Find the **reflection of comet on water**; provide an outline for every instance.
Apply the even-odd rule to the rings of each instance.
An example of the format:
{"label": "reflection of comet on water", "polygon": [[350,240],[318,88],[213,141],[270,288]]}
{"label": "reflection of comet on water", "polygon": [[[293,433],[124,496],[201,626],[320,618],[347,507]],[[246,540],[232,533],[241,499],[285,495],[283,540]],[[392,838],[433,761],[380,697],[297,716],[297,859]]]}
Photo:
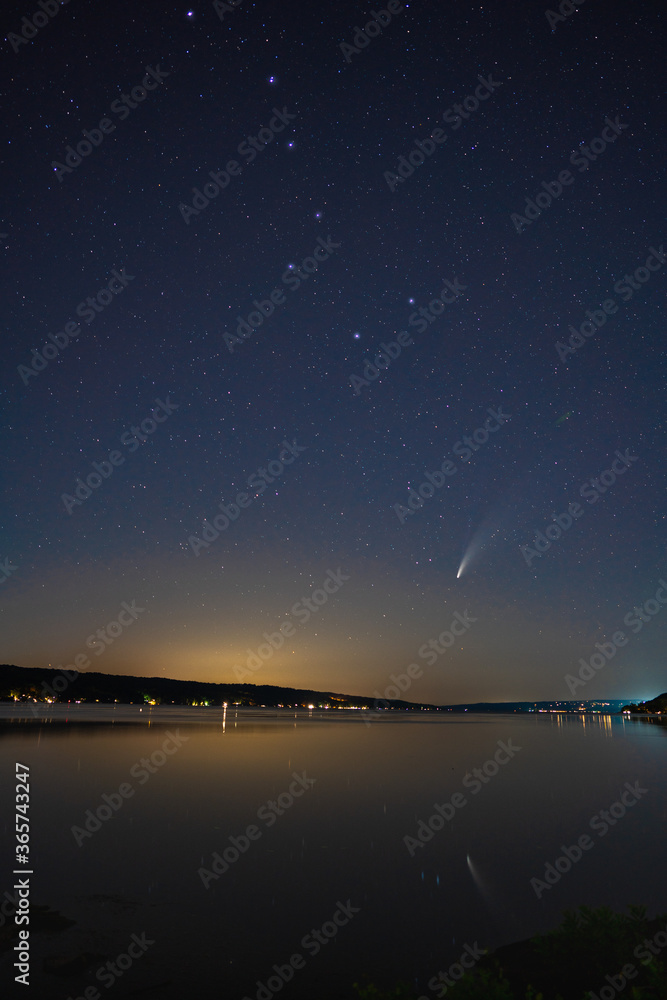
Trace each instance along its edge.
{"label": "reflection of comet on water", "polygon": [[509,919],[516,924],[516,917],[505,901],[500,901],[471,858],[469,853],[466,858],[469,871],[474,882],[488,909],[495,920],[505,928]]}
{"label": "reflection of comet on water", "polygon": [[481,876],[476,867],[469,854],[467,854],[467,864],[472,877],[480,893],[490,907],[491,908],[495,906],[495,902],[490,891],[484,883]]}

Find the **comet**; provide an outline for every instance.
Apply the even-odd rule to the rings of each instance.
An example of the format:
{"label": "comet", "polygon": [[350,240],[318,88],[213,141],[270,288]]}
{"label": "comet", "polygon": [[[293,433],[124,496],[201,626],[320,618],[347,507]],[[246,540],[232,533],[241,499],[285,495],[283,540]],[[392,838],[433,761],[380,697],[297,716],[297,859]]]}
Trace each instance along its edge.
{"label": "comet", "polygon": [[490,519],[487,519],[477,530],[467,547],[463,556],[457,572],[456,578],[459,579],[471,566],[477,559],[485,545],[498,533],[499,527],[493,527]]}
{"label": "comet", "polygon": [[463,575],[468,566],[473,554],[469,546],[466,553],[461,561],[461,564],[456,575],[456,579],[459,580]]}
{"label": "comet", "polygon": [[468,566],[474,554],[475,554],[471,546],[469,546],[460,564],[456,577],[458,579],[460,578]]}

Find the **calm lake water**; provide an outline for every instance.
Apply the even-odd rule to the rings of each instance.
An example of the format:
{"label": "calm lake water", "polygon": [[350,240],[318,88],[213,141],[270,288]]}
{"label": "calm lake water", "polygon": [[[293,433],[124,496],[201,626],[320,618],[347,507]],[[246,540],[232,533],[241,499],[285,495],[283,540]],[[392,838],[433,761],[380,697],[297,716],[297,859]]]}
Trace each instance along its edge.
{"label": "calm lake water", "polygon": [[[616,717],[537,715],[398,716],[365,724],[360,713],[201,709],[59,706],[36,718],[6,706],[1,716],[2,891],[12,892],[14,762],[30,766],[32,903],[47,905],[75,922],[68,930],[31,934],[31,988],[24,996],[75,998],[97,985],[102,996],[210,997],[269,1000],[269,993],[291,1000],[353,1000],[352,982],[367,975],[381,985],[410,980],[429,998],[428,980],[460,958],[466,944],[492,948],[556,926],[567,907],[645,903],[651,915],[667,910],[667,874],[663,863],[667,792],[665,725]],[[539,898],[531,882],[585,833],[593,846]],[[114,983],[95,977],[98,969],[127,951],[133,934],[148,944]],[[42,971],[45,958],[72,958],[88,953],[89,967],[64,977]],[[431,840],[417,847],[418,826],[435,815]],[[3,988],[13,980],[12,959],[6,950],[1,959]],[[86,813],[101,809],[98,830],[86,837]],[[228,869],[213,879],[214,852],[227,858]],[[615,806],[607,819],[591,820],[619,800],[625,789],[625,806]],[[290,981],[275,977],[298,954]]]}

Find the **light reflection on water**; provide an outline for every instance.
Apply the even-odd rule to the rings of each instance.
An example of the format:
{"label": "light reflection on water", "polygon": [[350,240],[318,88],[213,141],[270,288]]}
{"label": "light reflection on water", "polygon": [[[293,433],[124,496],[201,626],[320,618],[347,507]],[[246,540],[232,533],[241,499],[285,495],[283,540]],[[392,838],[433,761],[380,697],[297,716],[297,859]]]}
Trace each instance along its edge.
{"label": "light reflection on water", "polygon": [[[34,987],[41,996],[77,996],[95,980],[94,970],[59,982],[39,972],[42,955],[86,952],[111,958],[123,950],[132,933],[146,931],[155,944],[127,975],[127,990],[161,984],[156,996],[256,996],[258,985],[303,948],[303,937],[330,920],[340,901],[361,910],[294,975],[281,994],[286,998],[352,998],[350,984],[366,972],[377,981],[417,980],[423,992],[428,979],[455,960],[465,942],[493,947],[556,925],[564,909],[583,903],[621,908],[631,902],[646,904],[652,912],[667,909],[667,881],[661,863],[666,794],[662,724],[607,716],[529,715],[431,715],[402,713],[365,724],[360,712],[293,711],[73,705],[48,707],[44,719],[19,719],[16,708],[7,706],[0,727],[3,755],[2,802],[13,797],[13,760],[31,765],[33,902],[45,903],[78,922],[70,931],[34,937]],[[590,818],[616,801],[626,782],[638,781],[649,791],[561,881],[538,900],[529,882],[589,829]],[[83,829],[87,810],[95,811],[124,784],[134,791],[93,835],[76,842],[71,827]],[[467,800],[421,847],[405,845],[456,792]],[[249,846],[205,889],[197,869],[210,871],[214,852],[230,851],[232,837]],[[521,748],[473,793],[473,775],[498,751],[499,742]],[[316,781],[299,796],[288,791],[299,774]],[[160,752],[169,732],[183,741],[174,753]],[[256,840],[245,837],[250,825],[261,832]]]}

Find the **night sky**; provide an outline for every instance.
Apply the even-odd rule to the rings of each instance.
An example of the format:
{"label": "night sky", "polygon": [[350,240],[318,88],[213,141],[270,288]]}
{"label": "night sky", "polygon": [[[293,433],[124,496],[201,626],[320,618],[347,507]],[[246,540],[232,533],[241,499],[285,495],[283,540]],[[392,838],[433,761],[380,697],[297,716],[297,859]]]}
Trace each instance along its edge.
{"label": "night sky", "polygon": [[[542,4],[393,3],[364,36],[358,33],[384,5],[299,3],[97,4],[20,1],[4,6],[1,248],[4,258],[2,402],[4,495],[0,536],[2,661],[27,666],[69,666],[82,653],[95,671],[229,682],[238,679],[268,633],[277,647],[246,680],[371,695],[414,662],[424,669],[404,697],[431,702],[587,698],[649,699],[663,690],[667,597],[665,416],[664,13],[655,2],[565,2],[548,17]],[[566,681],[597,653],[590,679],[573,691]]]}

